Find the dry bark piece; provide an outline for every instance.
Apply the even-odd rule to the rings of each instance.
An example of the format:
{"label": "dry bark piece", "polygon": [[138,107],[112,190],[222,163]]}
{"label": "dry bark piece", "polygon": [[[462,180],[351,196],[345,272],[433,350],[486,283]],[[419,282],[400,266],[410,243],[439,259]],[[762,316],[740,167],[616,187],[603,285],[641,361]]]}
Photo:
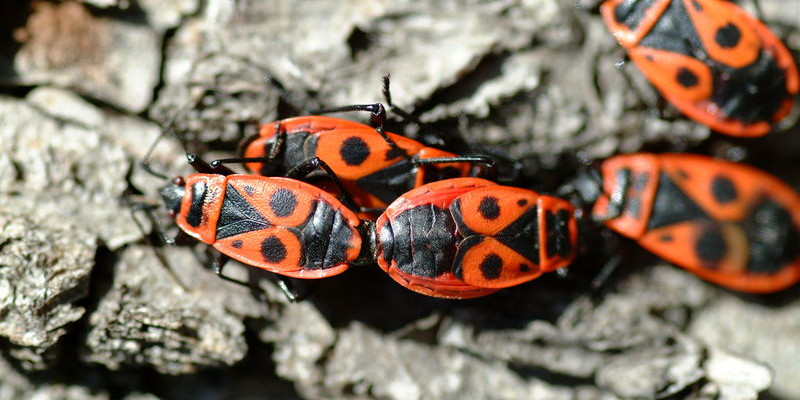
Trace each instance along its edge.
{"label": "dry bark piece", "polygon": [[14,57],[15,83],[25,85],[49,84],[74,87],[88,96],[106,101],[128,111],[136,113],[143,111],[151,101],[154,90],[158,82],[159,66],[161,62],[160,46],[161,36],[151,28],[136,22],[94,16],[82,4],[71,1],[58,3],[33,2],[33,11],[25,26],[16,30],[13,37],[22,45]]}
{"label": "dry bark piece", "polygon": [[[243,336],[243,315],[230,311],[229,307],[240,310],[249,308],[249,316],[256,317],[255,313],[262,309],[244,290],[222,282],[210,272],[191,271],[199,267],[189,249],[170,249],[166,254],[171,268],[182,271],[177,277],[188,289],[182,289],[156,258],[153,250],[143,247],[131,247],[124,251],[114,269],[114,282],[88,320],[91,326],[86,341],[86,350],[83,357],[86,361],[103,364],[114,371],[124,367],[148,365],[164,374],[185,374],[212,367],[236,364],[246,355],[248,349]],[[219,284],[211,287],[202,282],[214,279]],[[236,306],[243,301],[248,307]]]}
{"label": "dry bark piece", "polygon": [[42,369],[55,359],[58,341],[68,330],[69,325],[81,318],[86,309],[77,303],[86,296],[96,248],[93,236],[70,225],[55,224],[48,220],[41,221],[21,214],[5,203],[0,209],[0,316],[0,334],[11,343],[10,355],[19,361],[25,369]]}

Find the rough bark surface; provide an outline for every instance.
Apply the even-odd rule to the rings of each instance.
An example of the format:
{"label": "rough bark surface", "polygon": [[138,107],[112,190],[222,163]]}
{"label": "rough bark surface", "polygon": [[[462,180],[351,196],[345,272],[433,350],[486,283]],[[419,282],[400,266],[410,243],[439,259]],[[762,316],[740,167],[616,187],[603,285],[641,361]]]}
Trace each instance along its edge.
{"label": "rough bark surface", "polygon": [[[598,16],[562,0],[356,1],[88,0],[56,2],[9,1],[1,5],[0,87],[0,400],[26,398],[67,399],[299,398],[318,399],[716,399],[800,399],[800,302],[797,288],[770,297],[745,296],[722,290],[623,242],[610,248],[623,259],[621,268],[599,292],[590,286],[604,256],[582,258],[565,277],[551,276],[474,301],[443,301],[409,293],[376,268],[355,269],[315,284],[309,300],[288,304],[268,275],[233,267],[230,274],[257,279],[262,290],[253,291],[222,281],[205,268],[204,246],[160,247],[144,210],[158,202],[157,188],[165,182],[144,172],[138,163],[164,129],[179,132],[189,149],[209,159],[233,154],[240,138],[253,132],[253,124],[325,107],[382,101],[380,77],[391,72],[393,102],[425,122],[422,127],[392,119],[391,129],[412,135],[425,130],[464,136],[471,145],[521,158],[527,185],[550,191],[574,174],[579,162],[630,151],[690,151],[742,159],[800,187],[800,131],[793,116],[778,133],[758,140],[734,140],[712,134],[669,107],[658,113],[659,96],[633,66],[614,67],[623,54]],[[792,48],[800,48],[800,1],[760,0],[766,22]],[[152,168],[169,176],[190,173],[180,141],[166,135],[149,158]]]}

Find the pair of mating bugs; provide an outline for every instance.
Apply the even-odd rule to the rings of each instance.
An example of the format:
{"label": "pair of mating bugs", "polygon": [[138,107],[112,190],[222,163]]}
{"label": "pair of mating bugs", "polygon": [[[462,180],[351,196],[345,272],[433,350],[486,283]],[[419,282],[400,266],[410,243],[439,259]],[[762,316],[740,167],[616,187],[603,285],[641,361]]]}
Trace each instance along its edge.
{"label": "pair of mating bugs", "polygon": [[[637,242],[644,248],[713,282],[740,291],[761,293],[781,290],[800,280],[800,195],[770,174],[743,165],[687,154],[639,154],[614,156],[586,172],[568,186],[577,207],[567,200],[466,175],[473,171],[471,163],[479,158],[443,154],[410,139],[387,133],[383,134],[397,147],[392,147],[371,126],[352,127],[353,122],[324,116],[296,117],[262,127],[261,134],[245,144],[242,158],[206,163],[192,156],[189,162],[199,173],[176,179],[160,191],[168,210],[183,231],[210,245],[226,256],[285,276],[312,279],[342,274],[350,265],[377,264],[397,282],[417,292],[436,297],[472,298],[525,282],[570,264],[581,251],[582,219],[588,217]],[[388,204],[376,220],[361,218],[357,210],[373,211],[389,186],[373,186],[370,177],[376,174],[401,182],[405,192]],[[299,180],[317,166],[324,168],[335,190],[329,191]],[[257,175],[276,159],[288,170],[285,177]],[[233,174],[222,162],[244,162],[252,175]],[[283,164],[292,157],[289,149],[304,149],[299,164]],[[442,176],[443,169],[460,176],[426,183],[426,176]],[[419,162],[426,149],[437,155],[435,163]]]}
{"label": "pair of mating bugs", "polygon": [[[221,161],[243,162],[254,175],[236,175],[220,164],[189,160],[199,174],[177,179],[160,192],[180,228],[231,258],[287,276],[302,278],[320,278],[341,273],[351,264],[378,263],[394,280],[417,292],[438,297],[471,298],[527,281],[571,263],[581,246],[575,206],[565,200],[468,176],[485,157],[462,157],[347,120],[312,115],[263,126],[259,135],[246,142],[240,158]],[[710,281],[736,290],[761,293],[781,290],[800,280],[800,199],[795,191],[768,174],[748,167],[697,156],[636,154],[608,159],[570,185],[586,215],[670,261]],[[607,0],[599,6],[607,24],[634,61],[668,101],[690,117],[718,131],[737,136],[763,135],[792,108],[792,96],[798,92],[798,71],[787,49],[759,21],[725,0]],[[316,167],[324,167],[330,178],[324,186],[341,197],[297,180]],[[354,210],[376,211],[386,209],[375,221],[360,218]],[[275,178],[283,169],[290,178]]]}
{"label": "pair of mating bugs", "polygon": [[[161,189],[161,195],[171,215],[184,232],[212,246],[225,256],[289,277],[311,279],[332,276],[343,272],[352,264],[378,264],[397,281],[415,291],[433,296],[457,298],[477,297],[536,277],[542,272],[539,265],[531,264],[523,276],[513,278],[505,274],[499,280],[486,268],[495,268],[500,274],[504,255],[499,249],[495,257],[501,264],[469,264],[478,256],[465,254],[469,248],[457,239],[455,222],[459,224],[459,232],[487,236],[511,222],[505,215],[489,230],[472,216],[478,205],[490,217],[499,218],[499,204],[480,204],[479,191],[457,200],[455,196],[490,186],[527,194],[528,210],[522,225],[542,218],[536,212],[536,193],[498,185],[488,180],[468,176],[481,173],[493,163],[485,156],[461,156],[431,147],[406,137],[383,132],[381,123],[375,128],[347,120],[322,116],[294,117],[262,126],[258,135],[243,144],[240,158],[219,160],[208,164],[191,155],[190,163],[198,173],[177,179]],[[222,164],[232,162],[243,163],[254,175],[237,175]],[[319,167],[326,174],[315,179],[316,186],[299,180]],[[570,263],[557,261],[559,254],[547,256],[543,265],[554,263],[552,270]],[[376,110],[375,115],[385,116],[382,104],[361,106]],[[573,219],[568,240],[575,243],[577,234]],[[474,238],[468,239],[477,250],[487,247]],[[397,198],[410,200],[405,206],[399,204]],[[531,256],[527,250],[526,255],[539,262],[539,255]],[[383,212],[374,222],[376,210]],[[454,263],[460,266],[457,272],[451,268]],[[553,199],[568,207],[567,201]],[[220,273],[221,264],[213,268]]]}

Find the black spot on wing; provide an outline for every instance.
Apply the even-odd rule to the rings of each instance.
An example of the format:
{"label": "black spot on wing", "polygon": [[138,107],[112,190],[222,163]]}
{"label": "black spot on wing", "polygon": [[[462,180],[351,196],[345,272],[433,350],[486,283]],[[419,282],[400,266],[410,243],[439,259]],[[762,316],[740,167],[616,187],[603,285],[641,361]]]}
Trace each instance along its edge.
{"label": "black spot on wing", "polygon": [[482,198],[478,208],[478,210],[482,217],[488,220],[493,220],[499,217],[501,211],[498,202],[497,198],[490,196],[486,196]]}
{"label": "black spot on wing", "polygon": [[676,80],[681,87],[688,88],[692,88],[698,85],[699,81],[699,77],[691,70],[684,67],[679,68],[677,73]]}
{"label": "black spot on wing", "polygon": [[295,195],[291,190],[284,188],[280,188],[274,192],[270,198],[269,205],[277,217],[287,217],[293,214],[297,205],[297,200]]}
{"label": "black spot on wing", "polygon": [[711,269],[715,269],[725,256],[728,250],[725,240],[718,226],[714,225],[705,229],[695,244],[695,251],[698,257],[703,263],[706,268]]}
{"label": "black spot on wing", "polygon": [[270,235],[261,242],[261,252],[262,256],[267,263],[277,264],[283,261],[287,255],[287,249],[278,236]]}
{"label": "black spot on wing", "polygon": [[364,140],[357,136],[353,136],[344,140],[339,150],[340,155],[347,165],[354,166],[359,166],[370,156],[370,148]]}
{"label": "black spot on wing", "polygon": [[727,25],[718,29],[715,35],[715,41],[720,47],[725,48],[735,48],[739,43],[741,39],[741,31],[736,25],[732,23],[728,23]]}
{"label": "black spot on wing", "polygon": [[725,176],[719,175],[712,180],[711,193],[716,201],[721,204],[725,204],[734,201],[738,198],[738,193],[733,182]]}
{"label": "black spot on wing", "polygon": [[498,255],[494,253],[490,253],[485,256],[480,265],[481,273],[485,279],[490,280],[498,279],[501,275],[503,266],[503,259]]}
{"label": "black spot on wing", "polygon": [[252,197],[253,196],[255,192],[255,188],[253,186],[249,185],[244,185],[243,188],[244,191],[247,195]]}

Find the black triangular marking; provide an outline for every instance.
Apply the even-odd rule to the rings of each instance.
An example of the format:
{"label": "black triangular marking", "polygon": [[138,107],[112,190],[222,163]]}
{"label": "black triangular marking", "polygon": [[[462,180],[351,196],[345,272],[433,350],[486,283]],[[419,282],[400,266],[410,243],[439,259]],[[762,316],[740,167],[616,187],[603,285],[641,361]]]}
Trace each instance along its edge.
{"label": "black triangular marking", "polygon": [[496,236],[500,237],[507,236],[513,236],[518,234],[521,232],[530,232],[530,235],[534,237],[538,241],[538,205],[530,207],[514,221],[509,224],[500,232]]}
{"label": "black triangular marking", "polygon": [[688,221],[710,220],[709,215],[701,209],[699,205],[695,202],[679,187],[671,180],[667,174],[662,172],[659,178],[659,182],[647,230],[651,230],[678,223]]}
{"label": "black triangular marking", "polygon": [[217,226],[216,239],[218,240],[237,235],[267,228],[271,225],[263,215],[235,189],[228,183]]}
{"label": "black triangular marking", "polygon": [[[706,54],[702,41],[688,14],[683,1],[672,1],[648,32],[641,40],[639,46],[667,51],[699,59],[700,54]],[[629,16],[629,22],[635,21],[637,26],[644,18],[644,13],[648,12],[656,0],[648,0],[647,2],[639,1],[623,3],[633,3],[633,7],[637,8],[637,13]]]}
{"label": "black triangular marking", "polygon": [[537,206],[530,207],[514,221],[509,224],[500,232],[495,237],[498,241],[531,261],[538,266],[540,264],[539,249],[538,210]]}
{"label": "black triangular marking", "polygon": [[501,243],[529,260],[534,264],[538,266],[540,264],[539,243],[538,238],[529,234],[518,234],[520,235],[499,237],[495,238]]}

